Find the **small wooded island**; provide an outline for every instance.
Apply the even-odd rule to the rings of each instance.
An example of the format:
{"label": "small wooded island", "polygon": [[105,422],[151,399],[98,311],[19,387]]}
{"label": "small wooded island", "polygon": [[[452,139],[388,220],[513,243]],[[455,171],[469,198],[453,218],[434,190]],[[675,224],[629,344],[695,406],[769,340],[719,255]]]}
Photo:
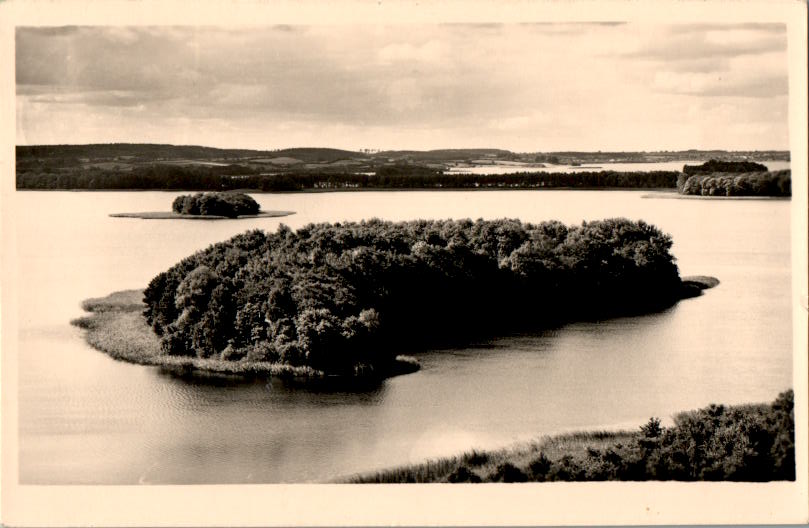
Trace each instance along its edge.
{"label": "small wooded island", "polygon": [[139,363],[226,372],[306,375],[385,376],[418,368],[415,360],[399,356],[402,352],[462,343],[517,331],[535,331],[572,321],[638,314],[660,310],[717,283],[716,278],[681,279],[671,251],[672,238],[645,222],[616,218],[567,226],[555,220],[532,225],[518,220],[463,220],[387,222],[375,219],[358,223],[313,224],[294,231],[282,225],[276,233],[249,231],[187,257],[149,282],[140,303],[136,292],[85,302],[85,308],[94,314],[75,322],[88,330],[90,344],[118,358]]}
{"label": "small wooded island", "polygon": [[726,197],[753,196],[758,197],[791,197],[791,170],[769,171],[766,166],[758,163],[746,161],[725,161],[711,160],[701,165],[685,165],[682,172],[677,179],[677,189],[680,194],[687,195]]}
{"label": "small wooded island", "polygon": [[172,212],[121,213],[109,215],[115,217],[154,219],[172,219],[179,218],[202,219],[226,219],[285,216],[293,213],[286,211],[275,211],[261,212],[259,204],[249,195],[238,192],[206,192],[179,196],[172,202]]}

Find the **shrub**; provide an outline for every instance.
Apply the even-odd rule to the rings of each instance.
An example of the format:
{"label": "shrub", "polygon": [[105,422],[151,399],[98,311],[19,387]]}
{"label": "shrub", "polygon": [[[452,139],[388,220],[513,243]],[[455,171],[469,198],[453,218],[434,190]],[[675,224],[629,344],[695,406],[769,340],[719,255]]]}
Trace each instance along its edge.
{"label": "shrub", "polygon": [[451,483],[474,483],[481,482],[481,479],[476,473],[465,466],[460,466],[447,477],[447,481]]}
{"label": "shrub", "polygon": [[513,483],[516,482],[525,482],[528,480],[528,476],[519,468],[508,462],[506,462],[499,465],[488,480],[495,482]]}

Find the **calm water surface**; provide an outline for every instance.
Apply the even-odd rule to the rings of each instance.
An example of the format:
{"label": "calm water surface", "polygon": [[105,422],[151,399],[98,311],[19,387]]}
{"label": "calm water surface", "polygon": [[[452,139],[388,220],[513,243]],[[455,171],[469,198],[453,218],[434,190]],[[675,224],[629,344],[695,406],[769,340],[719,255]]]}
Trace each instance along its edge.
{"label": "calm water surface", "polygon": [[[263,208],[298,211],[290,217],[227,221],[170,221],[109,218],[108,213],[167,210],[177,193],[147,192],[122,193],[16,192],[17,220],[20,481],[33,484],[107,483],[252,483],[317,481],[479,447],[500,446],[553,432],[596,427],[636,426],[653,416],[670,418],[673,413],[715,402],[734,403],[770,400],[792,384],[790,273],[790,201],[648,199],[643,192],[539,191],[479,191],[475,192],[375,192],[254,195]],[[517,217],[525,221],[557,219],[570,223],[615,216],[648,220],[672,235],[682,275],[707,274],[721,278],[722,285],[659,314],[594,323],[573,324],[537,335],[503,337],[466,348],[419,353],[422,371],[358,389],[336,386],[298,386],[266,381],[242,383],[203,378],[182,379],[151,368],[118,362],[88,347],[68,320],[81,315],[80,300],[117,290],[144,287],[152,277],[190,253],[250,228],[275,230],[281,222],[296,228],[310,222],[357,220],[372,217],[388,219]]]}

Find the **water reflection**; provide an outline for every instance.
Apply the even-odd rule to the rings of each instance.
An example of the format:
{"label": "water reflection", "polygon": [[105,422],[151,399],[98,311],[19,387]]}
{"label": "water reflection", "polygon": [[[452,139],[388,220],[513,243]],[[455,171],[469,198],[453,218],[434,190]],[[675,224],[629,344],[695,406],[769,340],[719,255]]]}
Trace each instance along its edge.
{"label": "water reflection", "polygon": [[219,400],[223,391],[233,396],[238,392],[241,399],[250,394],[253,400],[272,399],[274,404],[285,402],[296,405],[378,405],[384,398],[386,387],[386,380],[378,378],[351,378],[335,376],[318,378],[246,377],[232,374],[214,373],[192,370],[181,370],[166,368],[157,368],[156,372],[160,378],[174,384],[182,390],[192,393],[194,398]]}

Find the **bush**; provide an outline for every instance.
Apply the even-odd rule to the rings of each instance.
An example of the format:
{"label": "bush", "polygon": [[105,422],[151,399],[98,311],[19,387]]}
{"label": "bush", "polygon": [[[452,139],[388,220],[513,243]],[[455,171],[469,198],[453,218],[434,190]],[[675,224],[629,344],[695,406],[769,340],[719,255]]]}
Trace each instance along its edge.
{"label": "bush", "polygon": [[528,480],[528,476],[520,469],[509,462],[506,462],[499,465],[496,469],[494,473],[487,479],[492,482],[502,482],[506,483],[525,482]]}
{"label": "bush", "polygon": [[447,477],[447,481],[451,483],[474,483],[481,482],[481,479],[476,473],[465,466],[460,466]]}

